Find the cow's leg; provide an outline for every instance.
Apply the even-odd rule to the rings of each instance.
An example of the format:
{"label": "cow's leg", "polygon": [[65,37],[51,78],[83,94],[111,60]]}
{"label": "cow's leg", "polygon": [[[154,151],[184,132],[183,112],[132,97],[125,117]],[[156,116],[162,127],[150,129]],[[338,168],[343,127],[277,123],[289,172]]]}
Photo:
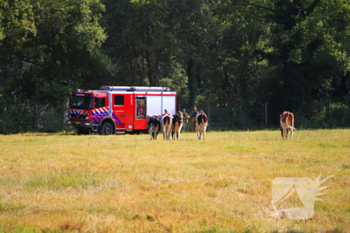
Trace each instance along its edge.
{"label": "cow's leg", "polygon": [[292,126],[291,124],[292,128],[290,130],[291,134],[290,132],[290,139],[294,138],[293,137],[294,123],[294,119],[292,122]]}
{"label": "cow's leg", "polygon": [[286,136],[286,126],[284,122],[282,120],[281,118],[280,123],[280,125],[281,135],[284,140],[286,138],[285,134]]}
{"label": "cow's leg", "polygon": [[282,130],[282,138],[285,139],[287,138],[287,132],[286,128],[283,127]]}
{"label": "cow's leg", "polygon": [[289,118],[287,114],[285,121],[286,121],[284,126],[285,128],[286,133],[285,138],[286,139],[288,139],[289,129]]}
{"label": "cow's leg", "polygon": [[167,140],[171,139],[170,138],[171,132],[172,132],[171,129],[168,129],[167,136]]}
{"label": "cow's leg", "polygon": [[206,133],[203,129],[203,140],[205,140]]}
{"label": "cow's leg", "polygon": [[197,134],[197,138],[200,139],[201,139],[200,130],[199,124],[198,126],[196,123],[195,128]]}
{"label": "cow's leg", "polygon": [[283,131],[282,127],[280,127],[281,135],[282,139],[283,137]]}

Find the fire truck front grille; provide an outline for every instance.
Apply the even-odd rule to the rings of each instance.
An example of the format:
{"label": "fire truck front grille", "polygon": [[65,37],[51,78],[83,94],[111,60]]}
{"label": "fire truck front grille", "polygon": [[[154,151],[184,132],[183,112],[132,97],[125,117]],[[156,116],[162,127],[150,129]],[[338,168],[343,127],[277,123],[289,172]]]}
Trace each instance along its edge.
{"label": "fire truck front grille", "polygon": [[70,114],[69,116],[70,118],[79,119],[88,119],[88,115],[73,114]]}

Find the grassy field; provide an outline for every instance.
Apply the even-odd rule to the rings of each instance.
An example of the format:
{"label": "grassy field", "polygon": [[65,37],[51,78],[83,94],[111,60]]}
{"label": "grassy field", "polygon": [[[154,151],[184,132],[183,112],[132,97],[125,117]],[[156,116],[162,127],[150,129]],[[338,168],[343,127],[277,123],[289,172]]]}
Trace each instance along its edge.
{"label": "grassy field", "polygon": [[[80,136],[65,134],[34,134],[0,135],[0,232],[257,232],[350,232],[350,130],[299,130],[295,132],[293,140],[282,140],[279,131],[229,132],[208,132],[206,141],[198,141],[194,133],[184,133],[180,141],[150,141],[148,135],[134,135],[104,136],[94,135]],[[314,179],[321,174],[323,178],[334,175],[321,186],[329,186],[320,197],[323,201],[316,201],[313,218],[308,220],[276,219],[271,216],[272,181],[279,177],[308,177]],[[297,199],[291,197],[288,205],[297,204]]]}

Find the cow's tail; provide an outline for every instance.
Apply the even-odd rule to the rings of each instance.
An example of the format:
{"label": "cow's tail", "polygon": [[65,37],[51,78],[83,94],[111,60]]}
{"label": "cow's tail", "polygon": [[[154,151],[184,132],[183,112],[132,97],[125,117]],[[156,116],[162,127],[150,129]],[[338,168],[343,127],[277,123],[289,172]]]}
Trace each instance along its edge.
{"label": "cow's tail", "polygon": [[[297,128],[293,128],[295,127],[290,125],[288,123],[289,118],[288,120],[290,112],[288,112],[284,114],[283,115],[287,115],[286,120],[285,118],[285,123],[287,127],[287,129],[297,130],[295,129]],[[294,118],[293,120],[294,116],[292,119],[294,122]],[[280,115],[281,116],[282,116],[282,114]]]}
{"label": "cow's tail", "polygon": [[289,125],[287,121],[286,122],[287,128],[289,129],[298,130],[292,126]]}

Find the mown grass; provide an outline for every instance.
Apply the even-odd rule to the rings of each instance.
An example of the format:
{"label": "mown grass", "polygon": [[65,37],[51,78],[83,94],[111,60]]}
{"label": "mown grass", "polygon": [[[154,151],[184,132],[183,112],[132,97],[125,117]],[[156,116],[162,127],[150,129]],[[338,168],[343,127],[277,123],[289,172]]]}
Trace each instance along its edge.
{"label": "mown grass", "polygon": [[[0,232],[350,232],[350,130],[300,130],[295,132],[294,140],[281,140],[279,131],[229,132],[208,132],[206,141],[198,141],[194,133],[181,134],[181,141],[150,141],[148,135],[95,136],[79,136],[63,134],[25,134],[0,136]],[[276,177],[309,177],[314,179],[321,174],[323,178],[333,175],[324,185],[328,187],[321,201],[315,202],[315,213],[312,219],[302,221],[272,218],[270,209],[272,182]]]}

